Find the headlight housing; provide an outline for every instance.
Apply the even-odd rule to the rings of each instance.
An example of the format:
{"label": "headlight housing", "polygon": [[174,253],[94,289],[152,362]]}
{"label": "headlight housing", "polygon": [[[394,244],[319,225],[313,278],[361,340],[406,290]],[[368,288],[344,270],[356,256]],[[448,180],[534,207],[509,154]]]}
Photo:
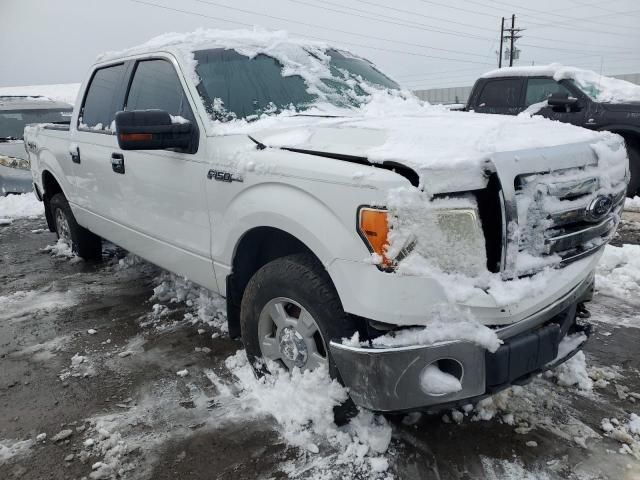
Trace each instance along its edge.
{"label": "headlight housing", "polygon": [[24,170],[30,170],[30,164],[29,160],[4,155],[0,155],[0,165],[11,168],[14,168]]}
{"label": "headlight housing", "polygon": [[358,231],[381,267],[386,270],[393,270],[406,265],[408,273],[420,273],[431,266],[448,273],[459,273],[474,276],[486,270],[487,258],[484,234],[475,198],[471,196],[423,202],[418,204],[404,203],[401,208],[389,208],[361,207],[359,211]]}

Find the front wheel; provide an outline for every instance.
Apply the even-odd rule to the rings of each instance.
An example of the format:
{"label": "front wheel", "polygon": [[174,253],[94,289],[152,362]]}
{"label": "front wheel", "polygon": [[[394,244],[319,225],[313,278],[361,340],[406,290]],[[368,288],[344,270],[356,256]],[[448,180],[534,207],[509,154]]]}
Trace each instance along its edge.
{"label": "front wheel", "polygon": [[72,212],[66,197],[61,193],[57,193],[51,199],[49,205],[57,237],[70,245],[73,252],[83,259],[100,259],[102,254],[101,238],[78,224]]}
{"label": "front wheel", "polygon": [[[329,342],[333,339],[351,337],[357,330],[354,320],[344,312],[336,290],[323,266],[311,254],[295,254],[273,260],[258,270],[249,282],[242,299],[240,316],[243,341],[249,361],[258,376],[268,373],[264,360],[269,359],[290,370],[296,367],[303,371],[326,367],[331,377],[343,383],[330,351]],[[357,409],[349,399],[345,404],[334,409],[336,421],[343,424]]]}

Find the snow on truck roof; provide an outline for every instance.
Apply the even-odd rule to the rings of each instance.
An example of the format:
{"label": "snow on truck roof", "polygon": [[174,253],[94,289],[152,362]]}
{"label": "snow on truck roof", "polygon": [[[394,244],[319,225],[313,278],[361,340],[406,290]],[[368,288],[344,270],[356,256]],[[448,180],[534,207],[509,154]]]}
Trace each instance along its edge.
{"label": "snow on truck roof", "polygon": [[612,103],[640,102],[640,87],[630,82],[601,75],[593,71],[566,66],[556,63],[542,66],[529,66],[507,67],[490,71],[482,75],[481,78],[513,77],[553,77],[556,81],[565,80],[572,80],[586,94],[597,102]]}

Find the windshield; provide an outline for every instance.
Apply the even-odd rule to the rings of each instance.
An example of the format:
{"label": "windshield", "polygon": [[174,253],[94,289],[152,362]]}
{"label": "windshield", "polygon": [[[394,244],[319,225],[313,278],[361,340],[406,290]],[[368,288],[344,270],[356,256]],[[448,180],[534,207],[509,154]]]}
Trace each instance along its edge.
{"label": "windshield", "polygon": [[0,111],[0,141],[5,140],[22,139],[25,125],[32,123],[70,123],[71,109],[58,110],[50,109],[30,109],[28,110],[4,110]]}
{"label": "windshield", "polygon": [[263,54],[250,58],[230,49],[212,49],[193,52],[197,63],[196,72],[200,78],[198,90],[212,119],[224,121],[240,118],[251,120],[263,114],[276,113],[285,109],[292,109],[302,111],[317,103],[321,99],[339,107],[357,106],[367,102],[372,89],[400,89],[398,85],[383,74],[367,61],[336,50],[329,50],[324,53],[328,58],[328,68],[318,76],[319,82],[312,83],[299,75],[287,75],[286,69],[273,57]]}
{"label": "windshield", "polygon": [[573,79],[568,80],[573,83],[576,87],[593,100],[598,102],[601,91],[596,84],[581,82],[580,83]]}

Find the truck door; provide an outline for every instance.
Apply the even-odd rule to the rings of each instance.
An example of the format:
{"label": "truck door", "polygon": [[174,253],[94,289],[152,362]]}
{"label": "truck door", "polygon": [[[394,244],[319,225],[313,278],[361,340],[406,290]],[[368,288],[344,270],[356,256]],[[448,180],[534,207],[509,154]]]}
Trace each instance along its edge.
{"label": "truck door", "polygon": [[121,110],[123,102],[122,86],[124,82],[125,64],[121,62],[95,70],[85,91],[76,124],[72,126],[69,149],[69,154],[74,167],[72,181],[76,188],[75,198],[69,199],[71,203],[81,207],[76,215],[82,217],[81,224],[91,227],[95,220],[91,214],[96,214],[109,219],[117,221],[121,214],[120,207],[122,203],[118,196],[117,184],[111,168],[111,156],[114,151],[118,151],[118,145],[113,126],[116,111]]}
{"label": "truck door", "polygon": [[515,115],[520,112],[523,108],[521,97],[523,83],[523,79],[519,77],[517,78],[491,78],[486,80],[484,84],[480,86],[481,90],[478,95],[473,110],[479,113],[485,113]]}
{"label": "truck door", "polygon": [[[575,95],[565,87],[551,78],[528,78],[526,88],[525,103],[528,108],[531,105],[545,101],[552,93],[565,93],[571,96]],[[560,108],[554,108],[547,106],[539,110],[538,114],[550,119],[581,126],[583,126],[585,121],[585,114],[583,105],[578,104],[575,109],[570,111]]]}
{"label": "truck door", "polygon": [[208,168],[204,126],[197,117],[192,102],[171,58],[166,57],[138,60],[133,67],[132,77],[125,98],[125,111],[159,109],[168,112],[176,122],[190,121],[195,127],[197,151],[191,153],[173,150],[113,150],[118,173],[109,172],[117,177],[120,194],[124,201],[122,223],[136,233],[136,244],[130,250],[145,249],[143,257],[174,272],[181,273],[200,284],[216,290],[210,251],[210,237],[211,231],[205,190]]}

